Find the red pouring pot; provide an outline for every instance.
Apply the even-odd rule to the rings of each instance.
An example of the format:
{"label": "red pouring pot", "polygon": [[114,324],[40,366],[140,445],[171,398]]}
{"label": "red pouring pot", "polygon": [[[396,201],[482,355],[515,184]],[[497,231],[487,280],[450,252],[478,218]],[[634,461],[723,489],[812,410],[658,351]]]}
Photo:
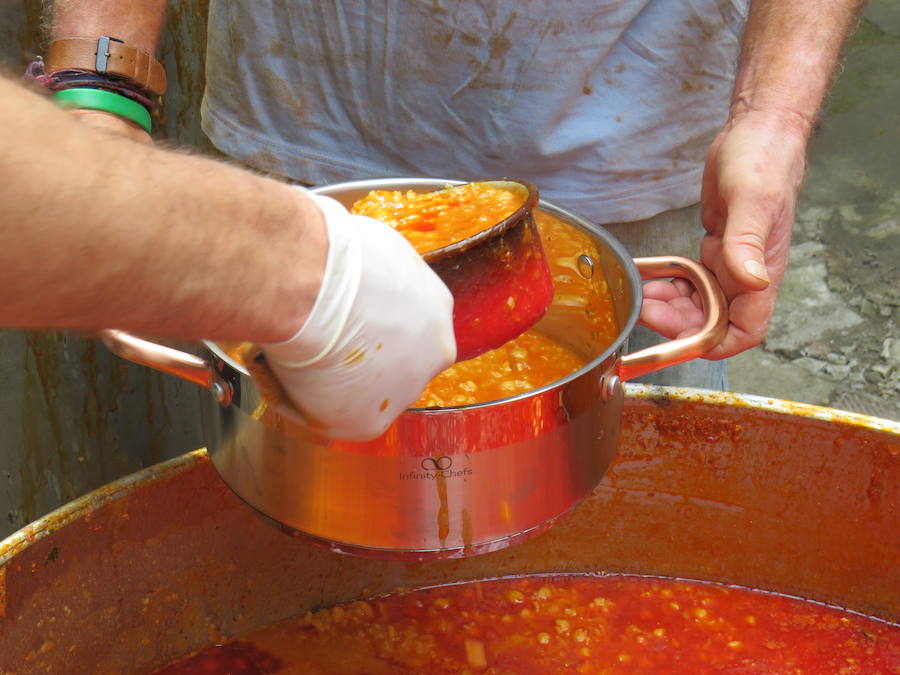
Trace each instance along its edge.
{"label": "red pouring pot", "polygon": [[544,316],[553,298],[552,276],[541,243],[533,213],[539,199],[538,189],[525,181],[505,180],[480,182],[521,195],[522,202],[514,212],[494,225],[460,241],[424,253],[423,258],[446,284],[454,298],[454,328],[457,345],[457,362],[470,359],[482,353],[499,347],[528,329]]}

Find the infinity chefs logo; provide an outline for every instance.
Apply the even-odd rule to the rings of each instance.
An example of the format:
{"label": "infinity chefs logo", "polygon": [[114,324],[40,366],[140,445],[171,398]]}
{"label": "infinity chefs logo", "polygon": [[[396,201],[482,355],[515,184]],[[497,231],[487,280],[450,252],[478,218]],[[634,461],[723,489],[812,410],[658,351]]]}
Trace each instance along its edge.
{"label": "infinity chefs logo", "polygon": [[453,458],[449,456],[444,455],[437,457],[427,457],[421,460],[420,465],[421,470],[414,470],[408,473],[400,473],[400,480],[435,480],[439,475],[445,479],[459,477],[471,476],[473,472],[469,467],[458,470],[452,469],[453,463]]}

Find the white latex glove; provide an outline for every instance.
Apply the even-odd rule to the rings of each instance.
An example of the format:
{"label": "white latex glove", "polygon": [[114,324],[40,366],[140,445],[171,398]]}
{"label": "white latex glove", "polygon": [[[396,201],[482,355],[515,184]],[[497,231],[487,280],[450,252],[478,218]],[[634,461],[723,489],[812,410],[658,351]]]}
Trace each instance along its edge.
{"label": "white latex glove", "polygon": [[289,341],[262,346],[268,363],[290,399],[314,426],[333,439],[368,440],[382,434],[397,416],[418,399],[430,379],[456,361],[456,346],[452,322],[453,299],[448,289],[398,231],[374,219],[351,214],[334,199],[308,193],[325,216],[329,245],[323,282],[310,315],[300,331]]}

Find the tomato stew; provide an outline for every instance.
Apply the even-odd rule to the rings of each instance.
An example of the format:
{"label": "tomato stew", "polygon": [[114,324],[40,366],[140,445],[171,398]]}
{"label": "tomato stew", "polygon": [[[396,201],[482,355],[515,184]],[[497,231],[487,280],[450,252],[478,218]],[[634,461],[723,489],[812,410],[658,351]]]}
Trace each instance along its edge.
{"label": "tomato stew", "polygon": [[333,607],[277,623],[238,642],[209,650],[159,672],[168,675],[196,672],[212,673],[399,674],[487,673],[498,675],[645,673],[689,674],[714,673],[844,674],[900,673],[900,627],[813,602],[725,585],[649,577],[569,575],[506,578],[426,589]]}
{"label": "tomato stew", "polygon": [[420,254],[435,250],[475,235],[504,220],[523,204],[522,195],[484,183],[468,183],[432,192],[420,193],[413,191],[391,191],[377,190],[371,192],[352,206],[350,212],[375,218],[394,227],[413,245]]}
{"label": "tomato stew", "polygon": [[433,378],[414,407],[450,407],[498,400],[536,389],[568,375],[584,365],[585,361],[569,349],[534,331],[527,331],[501,347],[469,360],[457,363]]}

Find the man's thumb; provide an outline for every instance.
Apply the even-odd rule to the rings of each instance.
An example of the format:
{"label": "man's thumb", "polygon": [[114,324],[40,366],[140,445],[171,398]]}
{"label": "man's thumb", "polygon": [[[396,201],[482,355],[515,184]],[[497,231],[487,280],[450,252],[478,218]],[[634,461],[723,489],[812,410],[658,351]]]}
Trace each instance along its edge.
{"label": "man's thumb", "polygon": [[740,204],[732,205],[729,211],[723,238],[723,255],[726,268],[735,281],[747,290],[756,291],[765,289],[771,283],[765,261],[766,242],[769,234],[770,226],[757,210]]}

